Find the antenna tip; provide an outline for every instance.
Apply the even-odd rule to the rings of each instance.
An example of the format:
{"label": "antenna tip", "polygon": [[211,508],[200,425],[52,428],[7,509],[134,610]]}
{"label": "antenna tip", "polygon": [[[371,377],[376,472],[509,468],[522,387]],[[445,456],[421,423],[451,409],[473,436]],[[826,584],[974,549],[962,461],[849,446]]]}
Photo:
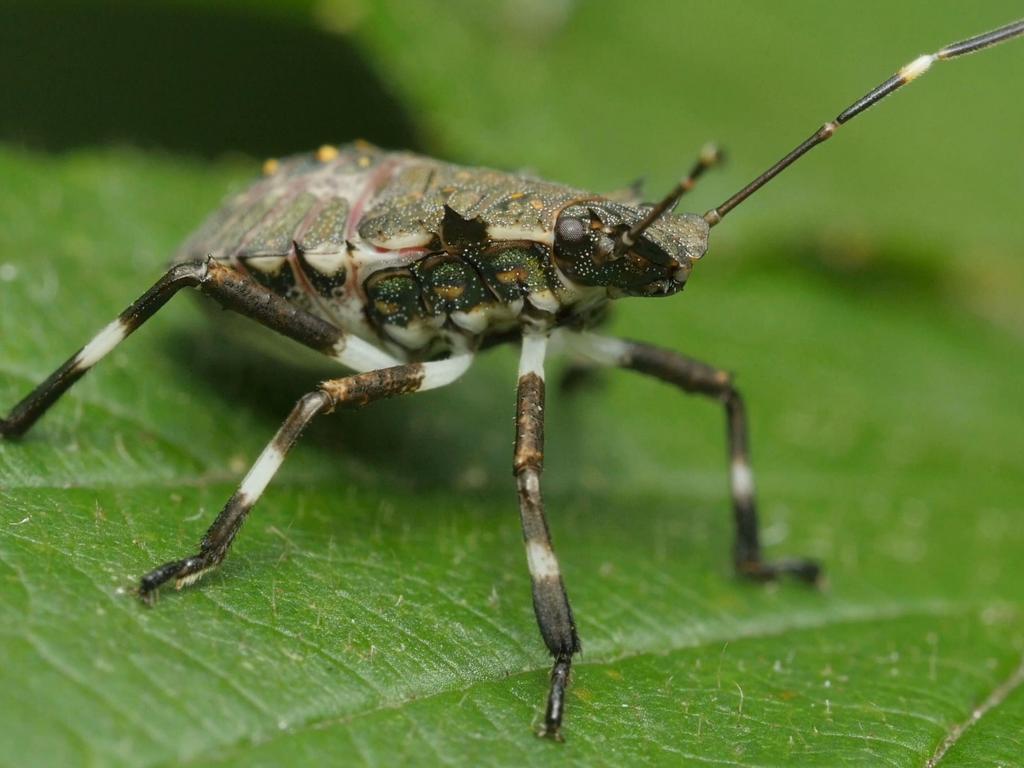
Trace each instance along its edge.
{"label": "antenna tip", "polygon": [[725,156],[724,153],[718,145],[712,142],[708,142],[700,149],[699,160],[700,164],[706,167],[711,167],[723,161]]}

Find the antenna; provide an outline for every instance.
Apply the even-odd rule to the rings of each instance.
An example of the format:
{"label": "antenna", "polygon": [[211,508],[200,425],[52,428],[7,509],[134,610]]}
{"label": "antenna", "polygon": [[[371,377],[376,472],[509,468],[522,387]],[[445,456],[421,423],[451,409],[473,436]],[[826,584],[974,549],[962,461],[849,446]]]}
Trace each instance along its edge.
{"label": "antenna", "polygon": [[653,207],[644,218],[629,230],[622,233],[615,247],[614,258],[620,257],[634,245],[643,232],[667,212],[673,209],[683,195],[694,187],[697,181],[705,171],[721,162],[725,156],[715,144],[709,143],[702,148],[698,158],[688,175],[678,182],[668,195]]}
{"label": "antenna", "polygon": [[811,149],[831,137],[839,127],[895,91],[923,74],[937,61],[951,59],[978,51],[1024,34],[1024,18],[997,29],[948,45],[934,53],[920,56],[902,68],[894,75],[856,101],[843,111],[833,120],[825,123],[813,134],[763,173],[718,206],[707,211],[703,217],[710,227],[717,225],[723,217]]}

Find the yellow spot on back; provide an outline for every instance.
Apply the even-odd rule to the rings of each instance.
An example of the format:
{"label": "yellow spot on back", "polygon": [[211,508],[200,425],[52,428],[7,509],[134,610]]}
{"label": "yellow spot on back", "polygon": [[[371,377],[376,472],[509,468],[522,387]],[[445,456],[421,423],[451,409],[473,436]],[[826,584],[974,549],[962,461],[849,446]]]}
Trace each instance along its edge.
{"label": "yellow spot on back", "polygon": [[521,281],[525,281],[529,276],[528,272],[524,267],[518,266],[511,269],[499,272],[495,275],[498,281],[503,284],[510,284]]}
{"label": "yellow spot on back", "polygon": [[439,296],[448,300],[453,300],[459,298],[465,291],[465,287],[460,285],[449,285],[445,286],[434,286],[433,291]]}
{"label": "yellow spot on back", "polygon": [[516,192],[509,196],[509,200],[517,200],[522,198],[526,196],[526,192]]}
{"label": "yellow spot on back", "polygon": [[331,145],[322,145],[316,152],[316,159],[320,162],[326,163],[335,159],[339,153],[337,148]]}
{"label": "yellow spot on back", "polygon": [[370,157],[364,155],[359,157],[357,163],[360,167],[364,168],[369,167],[372,161]]}
{"label": "yellow spot on back", "polygon": [[263,175],[268,176],[274,175],[280,169],[280,164],[278,160],[274,158],[269,158],[263,163],[262,170]]}

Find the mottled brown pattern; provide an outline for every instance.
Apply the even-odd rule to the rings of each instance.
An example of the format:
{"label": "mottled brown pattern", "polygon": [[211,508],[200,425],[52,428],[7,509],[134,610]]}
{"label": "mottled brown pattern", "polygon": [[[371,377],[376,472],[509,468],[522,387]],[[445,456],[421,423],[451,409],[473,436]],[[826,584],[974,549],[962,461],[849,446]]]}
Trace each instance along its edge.
{"label": "mottled brown pattern", "polygon": [[[531,586],[535,615],[542,638],[555,659],[544,721],[544,735],[559,739],[572,656],[580,651],[581,647],[572,610],[561,574],[558,570],[545,514],[540,482],[543,458],[545,383],[536,373],[528,373],[519,378],[516,422],[517,426],[514,462],[523,534],[531,567]],[[543,559],[551,558],[551,564],[541,566],[541,573],[534,572],[533,559],[540,551]]]}
{"label": "mottled brown pattern", "polygon": [[514,459],[514,470],[517,474],[525,468],[531,467],[539,471],[543,464],[545,385],[543,379],[534,373],[528,373],[520,378],[518,392],[516,432],[516,447]]}
{"label": "mottled brown pattern", "polygon": [[346,250],[345,233],[350,207],[349,201],[343,198],[330,198],[321,202],[312,215],[295,233],[294,239],[299,251],[305,254],[327,254],[342,253]]}
{"label": "mottled brown pattern", "polygon": [[343,379],[331,380],[322,383],[321,389],[329,394],[339,406],[361,407],[378,400],[415,392],[420,388],[424,374],[423,365],[414,363],[354,375]]}
{"label": "mottled brown pattern", "polygon": [[[308,153],[276,161],[265,166],[272,171],[241,192],[230,197],[182,246],[175,261],[186,262],[211,255],[219,259],[232,260],[240,253],[286,255],[294,239],[311,252],[342,252],[344,244],[344,232],[351,201],[347,197],[363,183],[373,169],[389,154],[363,142],[338,149],[334,154]],[[330,161],[318,159],[319,154]]]}
{"label": "mottled brown pattern", "polygon": [[686,391],[716,396],[721,396],[731,389],[731,377],[727,372],[673,351],[638,342],[630,342],[625,365],[629,368],[651,375],[680,387]]}
{"label": "mottled brown pattern", "polygon": [[317,197],[305,191],[298,191],[282,200],[264,216],[255,229],[247,234],[239,246],[239,256],[286,256],[291,252],[297,231],[302,223],[318,203]]}
{"label": "mottled brown pattern", "polygon": [[245,315],[282,334],[320,351],[329,352],[343,334],[339,329],[316,316],[309,313],[233,269],[211,258],[207,264],[208,272],[199,287],[203,293],[211,296],[224,306]]}
{"label": "mottled brown pattern", "polygon": [[391,238],[406,238],[412,235],[433,235],[441,232],[445,203],[465,220],[479,219],[489,226],[514,227],[550,232],[560,211],[572,202],[597,198],[593,193],[529,177],[482,168],[469,168],[418,157],[412,158],[379,192],[360,223],[359,230],[362,237],[384,246]]}

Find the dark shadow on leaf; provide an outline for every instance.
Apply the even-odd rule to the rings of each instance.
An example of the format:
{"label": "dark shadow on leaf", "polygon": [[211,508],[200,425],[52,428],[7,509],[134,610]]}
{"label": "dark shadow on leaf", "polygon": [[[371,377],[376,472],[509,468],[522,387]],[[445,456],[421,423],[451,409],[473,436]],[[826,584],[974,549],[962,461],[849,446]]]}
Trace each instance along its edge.
{"label": "dark shadow on leaf", "polygon": [[[447,488],[458,490],[511,492],[510,468],[514,405],[514,375],[503,376],[502,363],[494,353],[484,355],[462,381],[444,389],[377,403],[358,410],[340,410],[316,420],[302,437],[303,443],[338,454],[340,473],[354,473],[361,484],[410,489]],[[210,425],[215,427],[217,409],[245,408],[257,412],[266,423],[268,440],[301,395],[314,389],[320,380],[347,375],[348,371],[246,321],[214,310],[209,332],[197,336],[183,334],[171,337],[166,352],[195,377],[195,388],[210,398]]]}
{"label": "dark shadow on leaf", "polygon": [[[372,404],[365,408],[326,415],[312,423],[301,442],[338,454],[339,471],[357,478],[360,486],[488,494],[515,502],[511,468],[514,428],[516,348],[498,348],[482,353],[464,379],[442,389]],[[196,391],[209,400],[210,420],[203,428],[216,428],[217,410],[243,408],[257,412],[266,425],[268,441],[300,396],[316,387],[319,380],[346,375],[347,370],[245,319],[210,306],[208,332],[172,335],[166,343],[166,354],[193,375]],[[599,460],[604,454],[603,446],[584,446],[579,423],[587,416],[574,406],[575,394],[552,391],[549,399],[558,405],[548,413],[548,442],[562,455]],[[558,484],[579,490],[577,478],[557,478]],[[552,381],[557,382],[561,364],[552,365]]]}
{"label": "dark shadow on leaf", "polygon": [[212,156],[233,150],[268,157],[360,137],[391,147],[415,147],[414,125],[385,85],[349,40],[284,17],[264,17],[224,8],[171,7],[158,3],[112,2],[81,5],[57,2],[26,2],[0,5],[0,71],[4,72],[4,106],[0,113],[0,140],[51,150],[63,150],[85,145],[121,142]]}

